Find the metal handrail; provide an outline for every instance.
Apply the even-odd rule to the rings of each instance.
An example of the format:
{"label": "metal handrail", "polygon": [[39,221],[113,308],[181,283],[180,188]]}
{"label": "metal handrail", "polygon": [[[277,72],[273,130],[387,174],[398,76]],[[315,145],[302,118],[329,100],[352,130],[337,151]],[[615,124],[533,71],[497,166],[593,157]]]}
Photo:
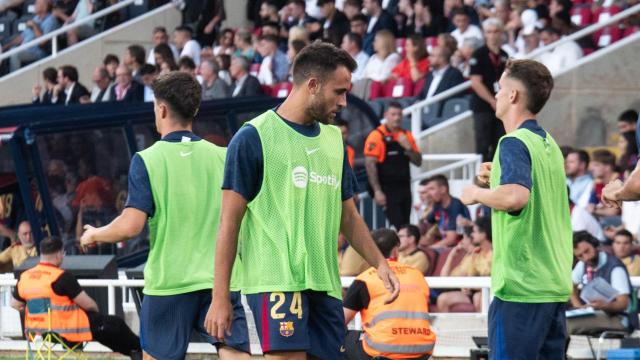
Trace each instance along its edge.
{"label": "metal handrail", "polygon": [[70,30],[73,29],[102,17],[110,14],[134,3],[137,0],[122,0],[122,1],[108,7],[79,20],[75,20],[70,24],[68,24],[49,33],[45,34],[17,47],[13,48],[6,52],[0,54],[0,61],[8,58],[13,55],[38,45],[45,41],[52,40],[52,57],[56,56],[58,51],[57,40],[58,36],[66,33]]}
{"label": "metal handrail", "polygon": [[[554,49],[559,46],[578,39],[602,29],[627,17],[640,12],[640,3],[615,15],[604,21],[593,24],[572,34],[563,37],[557,41],[537,49],[527,55],[523,58],[529,59],[533,58],[541,54]],[[446,99],[451,96],[471,88],[471,81],[469,80],[445,91],[431,98],[420,101],[408,107],[403,110],[403,115],[412,115],[411,122],[413,136],[417,136],[420,132],[421,126],[421,117],[420,111],[425,107]]]}

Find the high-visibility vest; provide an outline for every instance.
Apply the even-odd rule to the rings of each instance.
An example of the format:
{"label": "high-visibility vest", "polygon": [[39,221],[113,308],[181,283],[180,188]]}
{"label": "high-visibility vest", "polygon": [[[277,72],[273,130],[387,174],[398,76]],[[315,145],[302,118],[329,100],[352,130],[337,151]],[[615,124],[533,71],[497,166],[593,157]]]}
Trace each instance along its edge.
{"label": "high-visibility vest", "polygon": [[366,285],[370,299],[369,306],[361,311],[364,332],[363,347],[365,352],[372,357],[382,356],[394,359],[404,359],[413,358],[427,354],[432,354],[436,339],[436,335],[431,329],[428,310],[429,288],[422,274],[417,270],[409,266],[390,261],[389,266],[399,279],[401,288],[398,298],[390,304],[384,304],[390,293],[379,278],[375,268],[370,268],[358,276],[357,280],[363,281]]}
{"label": "high-visibility vest", "polygon": [[[84,342],[93,340],[87,313],[77,305],[69,297],[57,295],[53,290],[52,285],[65,271],[51,264],[45,263],[40,263],[33,268],[24,272],[17,284],[19,296],[27,302],[25,313],[25,331],[40,334],[51,331],[56,333],[65,339],[72,342]],[[29,304],[37,304],[41,300],[49,305],[49,310],[41,309],[36,313],[31,313]]]}

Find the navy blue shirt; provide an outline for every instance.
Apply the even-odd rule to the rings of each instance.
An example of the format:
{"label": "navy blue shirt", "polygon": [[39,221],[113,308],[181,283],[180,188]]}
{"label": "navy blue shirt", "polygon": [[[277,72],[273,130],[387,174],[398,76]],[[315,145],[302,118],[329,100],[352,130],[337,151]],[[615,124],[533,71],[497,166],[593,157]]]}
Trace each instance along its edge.
{"label": "navy blue shirt", "polygon": [[457,217],[460,216],[470,220],[470,214],[468,208],[457,198],[451,196],[451,201],[448,207],[444,208],[440,203],[435,203],[431,212],[427,217],[427,221],[431,224],[437,224],[439,229],[443,234],[447,231],[457,231]]}
{"label": "navy blue shirt", "polygon": [[[500,144],[500,157],[499,157],[501,172],[500,185],[515,184],[522,185],[531,191],[532,183],[531,170],[532,168],[531,157],[528,149],[522,141],[513,137],[507,137],[502,140]],[[546,140],[546,131],[540,127],[536,120],[526,120],[520,127],[531,131]]]}
{"label": "navy blue shirt", "polygon": [[[264,162],[261,141],[257,129],[249,124],[241,128],[233,137],[228,147],[222,189],[231,190],[241,195],[249,202],[255,198],[261,188],[264,170]],[[345,146],[344,152],[342,184],[342,200],[344,201],[353,197],[356,186],[356,179],[349,164]],[[285,123],[303,136],[312,137],[318,136],[321,128],[317,122],[311,125],[301,125],[287,120],[280,117]]]}
{"label": "navy blue shirt", "polygon": [[[136,153],[133,157],[131,161],[128,178],[128,194],[125,206],[135,208],[144,212],[150,217],[154,216],[155,208],[153,199],[151,186],[147,169],[141,156]],[[202,139],[190,131],[178,131],[167,134],[161,141],[176,142],[182,142],[184,137],[190,141],[199,141]]]}

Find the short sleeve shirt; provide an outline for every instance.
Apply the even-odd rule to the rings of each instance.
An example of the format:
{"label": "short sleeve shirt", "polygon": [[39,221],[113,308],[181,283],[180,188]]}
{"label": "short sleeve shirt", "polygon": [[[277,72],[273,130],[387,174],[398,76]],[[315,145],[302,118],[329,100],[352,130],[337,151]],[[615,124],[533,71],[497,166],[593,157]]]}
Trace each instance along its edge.
{"label": "short sleeve shirt", "polygon": [[[492,54],[487,46],[483,46],[475,51],[469,61],[470,65],[470,75],[481,75],[483,85],[494,95],[497,93],[497,84],[504,70],[508,56],[505,51],[500,50],[499,54]],[[474,112],[486,113],[487,112],[494,112],[491,106],[473,92],[470,109]]]}
{"label": "short sleeve shirt", "polygon": [[470,214],[468,209],[458,198],[452,197],[449,205],[446,209],[440,204],[434,204],[433,209],[427,216],[427,221],[431,224],[437,224],[439,229],[443,233],[447,231],[457,231],[457,217],[460,216],[470,220]]}
{"label": "short sleeve shirt", "polygon": [[[75,277],[70,273],[65,271],[56,281],[52,283],[52,288],[55,294],[61,296],[65,296],[71,299],[73,299],[79,295],[83,291],[80,285]],[[21,302],[26,302],[18,293],[18,287],[16,286],[13,292],[13,297],[17,300]]]}
{"label": "short sleeve shirt", "polygon": [[385,136],[391,136],[394,141],[398,141],[399,136],[404,133],[407,137],[412,146],[413,151],[419,152],[416,142],[411,132],[406,130],[391,131],[383,124],[369,134],[365,142],[364,155],[368,157],[372,157],[376,158],[378,163],[384,162],[386,155]]}

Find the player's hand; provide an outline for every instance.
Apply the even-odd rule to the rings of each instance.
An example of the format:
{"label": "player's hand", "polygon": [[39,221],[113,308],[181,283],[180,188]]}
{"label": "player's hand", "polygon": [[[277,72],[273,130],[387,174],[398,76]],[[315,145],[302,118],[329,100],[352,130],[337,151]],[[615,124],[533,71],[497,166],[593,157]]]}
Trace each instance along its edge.
{"label": "player's hand", "polygon": [[411,143],[405,133],[401,133],[398,137],[397,142],[407,151],[413,150],[412,149],[413,147]]}
{"label": "player's hand", "polygon": [[476,185],[481,186],[488,187],[490,184],[490,178],[491,174],[492,164],[491,162],[486,162],[481,164],[479,172],[477,176],[476,177]]}
{"label": "player's hand", "polygon": [[231,303],[228,297],[224,299],[220,299],[220,297],[215,295],[207,312],[204,325],[209,335],[215,337],[220,341],[224,340],[225,335],[231,335],[231,326],[233,319],[233,315]]}
{"label": "player's hand", "polygon": [[34,97],[39,97],[42,89],[41,85],[37,84],[35,85],[34,85],[32,89],[32,93]]}
{"label": "player's hand", "polygon": [[599,300],[595,300],[591,302],[590,301],[588,305],[592,307],[595,310],[601,310],[605,308],[607,304],[606,302]]}
{"label": "player's hand", "polygon": [[94,227],[90,225],[86,224],[88,225],[84,225],[84,232],[82,235],[80,239],[80,244],[83,251],[87,249],[88,248],[95,246],[97,242],[95,241],[94,236],[98,230]]}
{"label": "player's hand", "polygon": [[382,207],[386,207],[386,196],[383,192],[379,190],[374,192],[374,199],[377,204]]}
{"label": "player's hand", "polygon": [[623,187],[623,182],[617,179],[608,183],[604,188],[601,196],[601,200],[604,205],[608,207],[621,208],[621,201],[617,200],[616,195],[617,191]]}
{"label": "player's hand", "polygon": [[385,304],[388,304],[392,302],[398,297],[400,290],[400,284],[398,279],[395,274],[391,270],[385,260],[378,268],[377,272],[380,279],[382,280],[385,287],[390,293],[390,296],[385,300]]}
{"label": "player's hand", "polygon": [[464,188],[460,197],[460,200],[466,205],[472,205],[477,203],[477,201],[475,198],[478,187],[475,185],[469,185]]}

